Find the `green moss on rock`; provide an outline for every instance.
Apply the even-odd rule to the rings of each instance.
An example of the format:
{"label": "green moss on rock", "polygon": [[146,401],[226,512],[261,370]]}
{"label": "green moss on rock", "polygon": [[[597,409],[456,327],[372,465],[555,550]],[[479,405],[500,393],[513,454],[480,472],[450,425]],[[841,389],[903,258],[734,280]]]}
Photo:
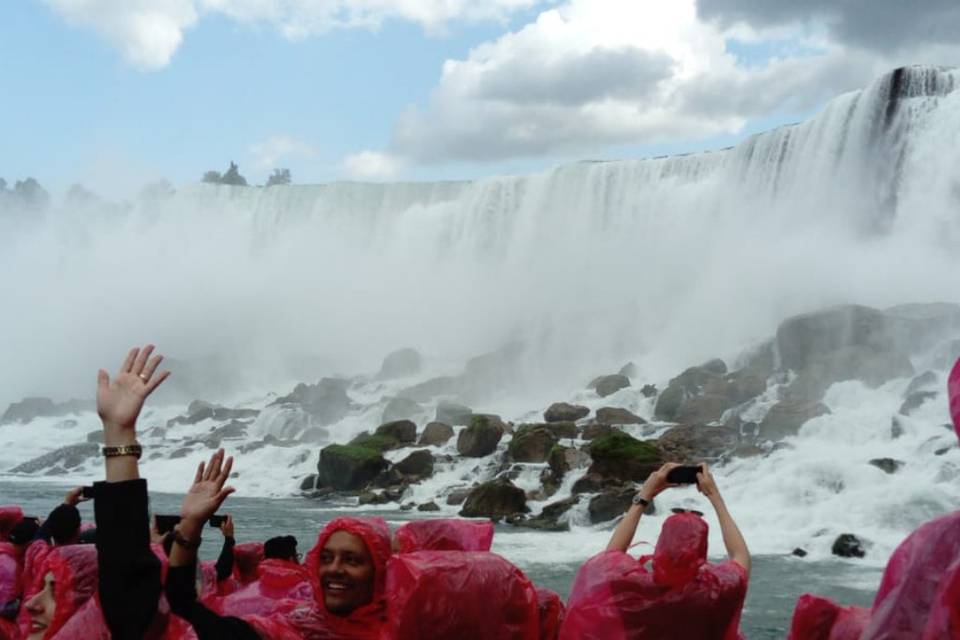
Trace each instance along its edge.
{"label": "green moss on rock", "polygon": [[381,452],[392,449],[397,448],[400,444],[398,440],[392,436],[384,434],[376,434],[372,435],[364,433],[351,440],[348,446],[359,448],[363,448],[377,452]]}

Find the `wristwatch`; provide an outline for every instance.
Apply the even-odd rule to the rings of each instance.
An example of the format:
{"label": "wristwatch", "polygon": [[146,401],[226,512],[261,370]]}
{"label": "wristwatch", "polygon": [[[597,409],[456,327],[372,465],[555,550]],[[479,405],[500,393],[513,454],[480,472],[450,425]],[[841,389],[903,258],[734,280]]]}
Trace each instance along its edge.
{"label": "wristwatch", "polygon": [[640,492],[637,492],[632,499],[632,505],[639,505],[645,508],[649,507],[650,503],[647,499],[643,498]]}

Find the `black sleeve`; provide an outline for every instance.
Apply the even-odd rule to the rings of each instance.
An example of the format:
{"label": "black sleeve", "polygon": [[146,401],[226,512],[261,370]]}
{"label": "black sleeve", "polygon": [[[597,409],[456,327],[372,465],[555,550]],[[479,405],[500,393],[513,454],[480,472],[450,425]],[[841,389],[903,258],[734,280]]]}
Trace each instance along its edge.
{"label": "black sleeve", "polygon": [[233,550],[235,545],[235,539],[231,536],[225,536],[222,548],[215,566],[216,572],[216,578],[217,582],[221,582],[230,576],[233,572],[234,558]]}
{"label": "black sleeve", "polygon": [[165,590],[166,596],[172,612],[188,621],[193,627],[199,640],[260,640],[259,636],[251,626],[240,618],[229,616],[220,616],[206,607],[198,601],[195,584],[196,564],[168,568]]}
{"label": "black sleeve", "polygon": [[150,549],[147,486],[145,479],[116,482],[97,482],[94,507],[97,530],[96,546],[98,552],[99,592],[104,618],[115,640],[143,638],[156,613],[161,591],[160,562]]}

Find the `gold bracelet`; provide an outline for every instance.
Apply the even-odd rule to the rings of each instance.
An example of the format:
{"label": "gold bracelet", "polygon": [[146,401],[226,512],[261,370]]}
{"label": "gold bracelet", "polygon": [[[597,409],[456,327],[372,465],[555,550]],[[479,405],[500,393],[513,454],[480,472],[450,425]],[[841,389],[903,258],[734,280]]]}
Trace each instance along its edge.
{"label": "gold bracelet", "polygon": [[133,456],[139,460],[142,455],[142,446],[139,444],[132,444],[134,445],[114,446],[104,446],[102,449],[102,455],[105,457]]}

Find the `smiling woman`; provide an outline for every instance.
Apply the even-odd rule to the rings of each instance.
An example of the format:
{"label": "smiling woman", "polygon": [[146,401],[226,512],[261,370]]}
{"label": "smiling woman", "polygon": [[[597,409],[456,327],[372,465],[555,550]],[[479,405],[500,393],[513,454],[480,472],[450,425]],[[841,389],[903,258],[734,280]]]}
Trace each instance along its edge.
{"label": "smiling woman", "polygon": [[346,615],[361,606],[369,604],[373,600],[375,569],[366,546],[361,538],[342,529],[330,536],[320,554],[319,573],[324,595],[324,603],[328,611],[337,615]]}

